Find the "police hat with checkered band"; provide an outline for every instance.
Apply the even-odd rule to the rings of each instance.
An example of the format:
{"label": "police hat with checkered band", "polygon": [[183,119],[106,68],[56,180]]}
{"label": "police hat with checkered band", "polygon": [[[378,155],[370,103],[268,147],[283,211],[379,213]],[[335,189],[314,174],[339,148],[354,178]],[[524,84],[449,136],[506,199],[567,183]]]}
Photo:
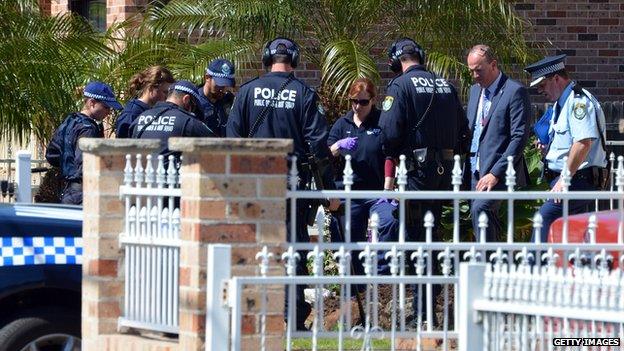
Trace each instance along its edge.
{"label": "police hat with checkered band", "polygon": [[210,63],[205,72],[206,75],[211,77],[215,81],[216,85],[223,87],[231,87],[235,86],[235,69],[234,64],[230,61],[226,59],[215,59]]}
{"label": "police hat with checkered band", "polygon": [[526,67],[525,71],[531,74],[531,80],[530,87],[533,87],[537,85],[543,80],[548,77],[556,73],[565,69],[564,61],[567,55],[563,54],[562,55],[552,56],[548,56],[537,62]]}
{"label": "police hat with checkered band", "polygon": [[188,94],[195,98],[197,104],[200,100],[200,97],[196,89],[197,89],[195,85],[192,82],[184,80],[179,80],[181,81],[177,81],[169,87],[169,90],[172,91],[174,90]]}
{"label": "police hat with checkered band", "polygon": [[96,100],[102,103],[110,108],[117,110],[122,110],[123,106],[116,100],[115,95],[112,89],[109,85],[99,81],[92,81],[87,84],[84,89],[83,96],[87,98],[91,98]]}

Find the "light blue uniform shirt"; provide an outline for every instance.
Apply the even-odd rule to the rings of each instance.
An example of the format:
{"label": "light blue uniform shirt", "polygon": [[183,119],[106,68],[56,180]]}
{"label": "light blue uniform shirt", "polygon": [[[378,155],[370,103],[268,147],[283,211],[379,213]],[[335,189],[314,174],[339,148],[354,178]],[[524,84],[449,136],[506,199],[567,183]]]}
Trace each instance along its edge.
{"label": "light blue uniform shirt", "polygon": [[572,143],[586,139],[592,139],[591,148],[586,158],[581,164],[579,169],[595,166],[606,167],[606,153],[602,146],[597,124],[599,120],[600,133],[605,134],[605,117],[598,101],[587,91],[583,89],[584,94],[578,94],[572,90],[575,83],[571,82],[566,88],[552,109],[557,112],[557,106],[561,106],[561,111],[558,117],[552,116],[549,132],[553,139],[546,157],[549,169],[556,172],[561,172],[564,166],[563,158],[568,156]]}

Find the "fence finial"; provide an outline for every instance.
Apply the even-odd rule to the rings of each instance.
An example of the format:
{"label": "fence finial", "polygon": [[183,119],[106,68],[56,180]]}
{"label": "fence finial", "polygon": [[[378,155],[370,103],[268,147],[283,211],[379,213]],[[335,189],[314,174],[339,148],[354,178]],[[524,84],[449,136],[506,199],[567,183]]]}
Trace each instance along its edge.
{"label": "fence finial", "polygon": [[288,178],[289,185],[291,191],[296,191],[297,187],[299,181],[297,165],[297,156],[293,154],[290,158],[291,164],[289,173]]}
{"label": "fence finial", "polygon": [[307,259],[312,259],[313,261],[312,268],[313,266],[313,274],[316,276],[322,276],[323,274],[323,263],[325,255],[325,253],[321,250],[320,250],[318,245],[316,245],[313,251],[307,253]]}
{"label": "fence finial", "polygon": [[338,261],[338,271],[340,276],[345,276],[348,272],[349,262],[351,257],[350,252],[346,251],[344,247],[344,246],[341,245],[338,251],[334,253],[334,257],[339,260]]}
{"label": "fence finial", "polygon": [[156,180],[158,188],[162,188],[165,186],[166,180],[166,171],[164,165],[164,156],[159,154],[158,159],[158,163],[156,173]]}
{"label": "fence finial", "polygon": [[317,228],[318,238],[318,242],[323,244],[324,240],[325,226],[325,221],[326,219],[324,207],[320,206],[318,207],[316,215],[315,220]]}
{"label": "fence finial", "polygon": [[296,273],[296,262],[300,259],[300,255],[296,252],[292,246],[289,246],[288,250],[282,254],[281,258],[286,261],[286,271],[289,276],[294,276]]}
{"label": "fence finial", "polygon": [[130,154],[126,154],[125,159],[126,157],[126,161],[124,171],[124,184],[127,186],[131,186],[131,185],[133,178],[133,171],[131,163],[131,156]]}
{"label": "fence finial", "polygon": [[145,170],[146,178],[146,185],[147,187],[151,187],[154,185],[155,181],[155,174],[152,162],[152,156],[153,155],[149,154],[146,157],[146,166]]}
{"label": "fence finial", "polygon": [[548,267],[555,268],[555,265],[557,260],[559,256],[557,253],[556,254],[551,246],[546,253],[542,254],[541,260],[546,262],[546,266]]}
{"label": "fence finial", "polygon": [[572,263],[573,266],[575,271],[579,272],[580,270],[583,266],[584,265],[587,258],[585,254],[580,251],[580,248],[577,247],[568,257],[568,261]]}
{"label": "fence finial", "polygon": [[350,191],[353,184],[353,170],[351,164],[351,155],[346,155],[345,158],[345,165],[343,173],[343,183],[345,190],[346,191]]}
{"label": "fence finial", "polygon": [[373,266],[374,264],[374,259],[377,255],[376,251],[371,250],[369,245],[366,245],[365,250],[359,253],[358,258],[363,261],[363,265],[364,271],[367,276],[372,276],[375,271]]}
{"label": "fence finial", "polygon": [[521,251],[516,254],[515,258],[518,262],[519,260],[520,265],[524,268],[528,267],[533,260],[534,256],[532,253],[530,253],[526,247],[523,247]]}
{"label": "fence finial", "polygon": [[269,251],[267,245],[263,246],[262,251],[258,252],[255,256],[255,260],[260,260],[259,266],[261,275],[264,277],[267,275],[269,267],[270,261],[270,259],[274,257],[273,253]]}
{"label": "fence finial", "polygon": [[432,240],[432,234],[433,228],[435,224],[435,220],[434,216],[431,211],[427,211],[424,217],[424,225],[426,232],[426,242],[431,244]]}
{"label": "fence finial", "polygon": [[443,275],[448,277],[451,273],[453,265],[452,263],[452,259],[453,259],[455,255],[451,252],[449,247],[447,246],[444,251],[439,253],[438,256],[438,260],[442,261],[440,265],[441,265]]}
{"label": "fence finial", "polygon": [[486,231],[488,227],[488,223],[489,219],[486,213],[484,211],[482,212],[481,212],[478,219],[479,237],[479,242],[481,243],[485,243],[486,241]]}
{"label": "fence finial", "polygon": [[377,212],[373,212],[370,219],[371,237],[371,242],[373,243],[377,243],[378,241],[378,234],[379,220],[379,216]]}
{"label": "fence finial", "polygon": [[173,155],[169,155],[168,159],[167,180],[168,186],[173,188],[176,184],[176,178],[177,174],[175,164],[175,158]]}
{"label": "fence finial", "polygon": [[507,158],[506,180],[506,184],[508,192],[513,192],[516,184],[516,172],[514,168],[513,156],[509,155]]}
{"label": "fence finial", "polygon": [[141,187],[144,177],[144,172],[142,164],[142,155],[137,153],[136,158],[136,162],[135,169],[134,180],[136,184],[136,187]]}
{"label": "fence finial", "polygon": [[415,271],[417,276],[422,276],[426,267],[426,259],[428,256],[428,252],[424,251],[422,246],[419,246],[417,250],[418,251],[413,252],[410,257],[411,259],[414,263]]}
{"label": "fence finial", "polygon": [[588,227],[587,227],[590,240],[590,244],[596,244],[596,240],[597,218],[595,213],[594,213],[589,216],[588,221]]}
{"label": "fence finial", "polygon": [[560,175],[560,178],[562,186],[562,190],[563,192],[567,192],[571,183],[571,177],[569,168],[567,163],[568,159],[567,155],[563,159],[563,167],[562,171]]}
{"label": "fence finial", "polygon": [[538,210],[534,215],[533,220],[534,236],[534,240],[536,244],[540,244],[541,242],[541,230],[543,226],[543,218]]}
{"label": "fence finial", "polygon": [[499,246],[496,251],[490,255],[490,260],[495,266],[499,266],[503,264],[504,263],[502,262],[507,260],[507,254],[504,253],[500,247]]}
{"label": "fence finial", "polygon": [[463,175],[461,165],[461,159],[459,155],[455,155],[454,158],[454,166],[452,172],[452,180],[453,190],[457,192],[458,191],[460,191],[460,188],[462,184],[462,179]]}
{"label": "fence finial", "polygon": [[402,251],[398,251],[396,245],[393,245],[391,250],[388,252],[386,252],[385,256],[384,256],[386,260],[390,259],[389,265],[391,273],[391,275],[395,276],[398,274],[399,268],[399,258],[404,255]]}
{"label": "fence finial", "polygon": [[404,155],[400,155],[399,159],[400,161],[398,170],[398,174],[397,183],[399,187],[399,191],[405,191],[405,188],[407,184],[407,175],[406,160],[406,156]]}
{"label": "fence finial", "polygon": [[617,161],[618,159],[618,165],[616,173],[616,186],[618,187],[618,191],[620,192],[624,192],[624,156],[618,156]]}
{"label": "fence finial", "polygon": [[614,261],[613,260],[613,256],[612,255],[607,253],[605,249],[602,249],[599,254],[598,254],[594,257],[594,261],[596,266],[601,274],[607,274],[609,270],[609,264]]}

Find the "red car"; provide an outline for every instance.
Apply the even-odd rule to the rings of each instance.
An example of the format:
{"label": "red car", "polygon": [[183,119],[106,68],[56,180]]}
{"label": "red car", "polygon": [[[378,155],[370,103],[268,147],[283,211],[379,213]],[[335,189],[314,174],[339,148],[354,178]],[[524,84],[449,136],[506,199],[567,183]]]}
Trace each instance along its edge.
{"label": "red car", "polygon": [[[619,210],[612,210],[608,211],[594,212],[568,216],[569,223],[568,226],[568,243],[590,243],[589,233],[587,229],[588,225],[588,220],[591,214],[596,214],[597,223],[596,236],[596,243],[617,243],[619,216]],[[559,218],[551,225],[548,237],[548,243],[560,243],[562,238],[563,218]],[[610,254],[614,257],[613,264],[614,268],[618,266],[618,262],[619,256],[618,252],[611,251]],[[561,252],[559,254],[561,259]]]}

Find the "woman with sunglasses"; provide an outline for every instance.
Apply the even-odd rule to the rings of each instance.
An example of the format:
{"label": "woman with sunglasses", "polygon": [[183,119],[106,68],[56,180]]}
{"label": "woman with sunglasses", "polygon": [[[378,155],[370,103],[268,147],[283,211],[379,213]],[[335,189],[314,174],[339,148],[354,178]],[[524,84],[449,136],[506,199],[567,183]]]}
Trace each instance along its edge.
{"label": "woman with sunglasses", "polygon": [[[385,157],[382,151],[382,132],[379,126],[380,111],[375,107],[374,100],[377,93],[373,82],[365,77],[353,81],[349,91],[351,110],[335,122],[329,133],[328,144],[334,157],[351,156],[351,164],[353,171],[353,181],[352,190],[383,190]],[[395,207],[386,201],[375,199],[352,199],[351,204],[351,242],[367,241],[368,220],[375,211],[379,216],[379,241],[393,240],[396,235],[398,224],[392,214]],[[361,262],[353,259],[355,274],[363,274]],[[332,241],[343,241],[345,236],[333,230]],[[337,174],[336,185],[338,189],[344,189],[342,182],[342,174]],[[341,232],[344,233],[344,213],[336,216],[340,223]],[[352,257],[357,257],[357,253],[352,253]]]}

